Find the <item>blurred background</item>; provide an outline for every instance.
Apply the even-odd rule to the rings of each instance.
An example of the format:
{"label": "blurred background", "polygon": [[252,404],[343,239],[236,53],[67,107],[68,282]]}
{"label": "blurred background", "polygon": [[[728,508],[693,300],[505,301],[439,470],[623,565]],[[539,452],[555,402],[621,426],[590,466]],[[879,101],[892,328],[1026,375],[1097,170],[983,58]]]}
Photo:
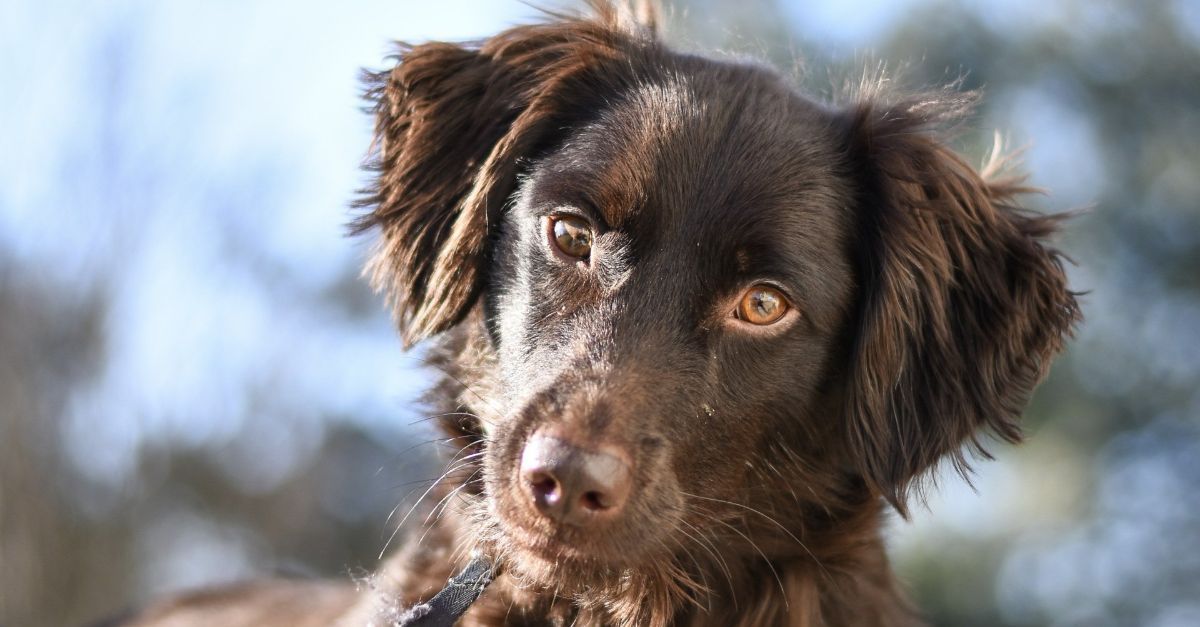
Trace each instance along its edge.
{"label": "blurred background", "polygon": [[[70,626],[181,588],[265,575],[345,577],[374,567],[389,535],[388,513],[436,473],[437,445],[416,398],[432,375],[419,367],[420,353],[402,354],[386,313],[357,275],[368,242],[342,237],[371,128],[357,98],[359,67],[381,67],[390,39],[474,39],[537,16],[519,0],[293,2],[285,0],[187,2],[6,0],[0,10],[0,623],[8,627]],[[910,85],[941,84],[957,78],[986,91],[986,102],[960,146],[979,163],[996,128],[1024,151],[1032,182],[1051,191],[1030,201],[1043,212],[1092,207],[1071,223],[1060,244],[1078,262],[1070,271],[1087,319],[1027,413],[1028,444],[997,448],[998,462],[979,463],[975,490],[948,474],[912,522],[894,521],[891,546],[901,574],[936,625],[1200,626],[1200,4],[1194,0],[895,0],[889,1],[675,0],[667,37],[685,47],[756,56],[796,70],[804,89],[819,96],[881,59],[905,69]]]}

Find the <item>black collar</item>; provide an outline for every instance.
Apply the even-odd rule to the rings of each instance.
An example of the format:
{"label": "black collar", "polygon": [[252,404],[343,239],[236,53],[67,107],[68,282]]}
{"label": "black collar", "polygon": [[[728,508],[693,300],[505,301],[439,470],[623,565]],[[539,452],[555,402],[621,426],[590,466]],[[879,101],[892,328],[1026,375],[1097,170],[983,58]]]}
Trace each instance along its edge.
{"label": "black collar", "polygon": [[480,554],[475,554],[463,570],[449,580],[446,586],[429,600],[411,607],[393,623],[393,627],[452,627],[478,598],[492,581],[494,574],[490,561]]}

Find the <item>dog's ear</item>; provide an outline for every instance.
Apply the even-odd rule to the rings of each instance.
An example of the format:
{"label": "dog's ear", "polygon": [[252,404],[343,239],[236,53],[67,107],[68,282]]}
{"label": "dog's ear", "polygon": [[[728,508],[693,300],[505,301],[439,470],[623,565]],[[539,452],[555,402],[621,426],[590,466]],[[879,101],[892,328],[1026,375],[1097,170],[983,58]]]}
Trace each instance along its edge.
{"label": "dog's ear", "polygon": [[366,269],[376,289],[386,292],[406,346],[454,326],[468,313],[483,288],[489,231],[514,191],[520,167],[551,145],[573,117],[591,109],[586,101],[611,95],[639,52],[654,45],[653,23],[641,23],[607,2],[594,2],[595,18],[553,15],[547,23],[515,28],[471,46],[436,42],[413,46],[400,44],[395,68],[365,75],[366,95],[375,116],[375,136],[372,148],[373,183],[356,206],[369,209],[351,225],[355,233],[378,227],[382,237]]}
{"label": "dog's ear", "polygon": [[975,96],[948,91],[888,104],[867,98],[846,113],[851,161],[866,192],[858,204],[858,269],[861,283],[859,317],[851,349],[847,426],[852,450],[868,483],[905,515],[908,495],[918,477],[946,456],[965,477],[968,470],[964,447],[986,456],[979,439],[985,430],[1011,443],[1021,439],[1018,419],[1030,395],[1079,317],[1075,295],[1067,287],[1060,254],[1044,241],[1055,229],[1058,218],[1032,214],[1014,205],[1014,196],[1027,192],[1018,179],[993,180],[988,166],[981,175],[944,144],[942,131],[971,110]]}

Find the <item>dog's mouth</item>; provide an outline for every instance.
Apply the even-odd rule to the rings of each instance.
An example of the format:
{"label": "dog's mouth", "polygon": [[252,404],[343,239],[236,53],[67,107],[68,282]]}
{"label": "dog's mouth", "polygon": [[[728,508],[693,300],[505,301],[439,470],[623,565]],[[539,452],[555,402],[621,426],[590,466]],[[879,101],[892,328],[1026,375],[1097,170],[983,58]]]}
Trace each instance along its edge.
{"label": "dog's mouth", "polygon": [[614,535],[603,537],[584,536],[576,533],[548,532],[531,529],[518,523],[502,520],[498,556],[504,570],[514,575],[527,585],[550,587],[567,594],[587,590],[595,591],[618,588],[631,572],[642,572],[673,561],[674,557],[660,550],[667,544],[636,542],[630,545],[627,539]]}
{"label": "dog's mouth", "polygon": [[510,528],[507,532],[512,548],[523,558],[537,560],[551,564],[561,564],[621,566],[622,559],[614,559],[614,554],[594,546],[595,542],[588,542],[563,534],[551,534],[520,528]]}

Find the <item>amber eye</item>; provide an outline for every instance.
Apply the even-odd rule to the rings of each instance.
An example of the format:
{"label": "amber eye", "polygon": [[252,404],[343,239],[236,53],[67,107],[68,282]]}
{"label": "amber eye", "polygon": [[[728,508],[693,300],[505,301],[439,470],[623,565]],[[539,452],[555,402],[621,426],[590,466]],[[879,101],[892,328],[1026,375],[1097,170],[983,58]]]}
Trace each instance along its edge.
{"label": "amber eye", "polygon": [[573,216],[558,216],[550,219],[551,223],[550,232],[554,246],[562,253],[572,258],[583,259],[587,258],[591,252],[593,235],[589,223],[584,219]]}
{"label": "amber eye", "polygon": [[776,322],[789,310],[789,305],[783,294],[777,289],[763,285],[759,285],[751,288],[744,294],[738,304],[735,314],[738,319],[756,325],[768,325]]}

